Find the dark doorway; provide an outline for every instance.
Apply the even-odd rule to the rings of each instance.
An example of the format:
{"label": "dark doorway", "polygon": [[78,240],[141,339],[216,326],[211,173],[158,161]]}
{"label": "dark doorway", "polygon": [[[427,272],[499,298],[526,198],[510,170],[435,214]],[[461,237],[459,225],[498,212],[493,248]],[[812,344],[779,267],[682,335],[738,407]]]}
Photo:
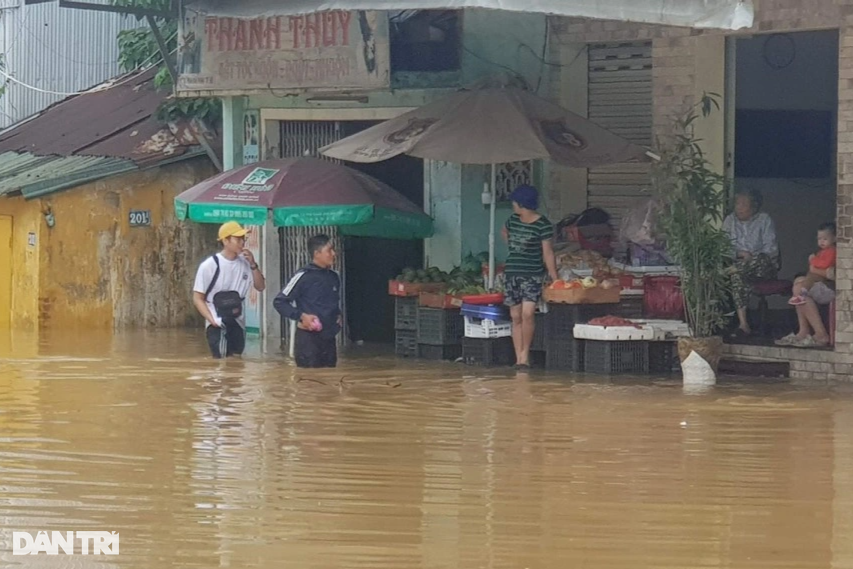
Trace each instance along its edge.
{"label": "dark doorway", "polygon": [[[345,239],[347,316],[350,339],[356,341],[391,343],[394,338],[394,299],[388,295],[388,283],[406,267],[421,267],[423,262],[423,240],[399,240],[357,237],[349,237]],[[399,156],[392,159],[373,164],[346,163],[351,167],[379,179],[398,191],[417,205],[423,207],[424,185],[423,160],[407,156]],[[342,124],[345,137],[376,124],[371,122],[347,122]]]}

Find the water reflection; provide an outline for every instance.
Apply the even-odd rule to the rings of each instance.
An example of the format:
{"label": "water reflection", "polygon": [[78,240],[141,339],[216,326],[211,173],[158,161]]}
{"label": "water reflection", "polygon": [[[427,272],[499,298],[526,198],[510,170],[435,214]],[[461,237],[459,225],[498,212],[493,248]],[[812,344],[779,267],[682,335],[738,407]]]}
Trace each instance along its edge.
{"label": "water reflection", "polygon": [[853,567],[849,536],[853,527],[853,398],[850,390],[727,384],[703,392],[686,392],[679,383],[663,379],[570,378],[533,372],[529,377],[446,364],[413,364],[388,358],[355,358],[335,370],[300,372],[278,358],[217,362],[207,359],[199,334],[166,331],[110,336],[10,337],[0,345],[0,413],[0,562],[34,567],[32,558],[10,557],[11,531],[107,529],[121,532],[121,556],[108,558],[74,557],[79,566],[170,567],[430,568],[701,567]]}

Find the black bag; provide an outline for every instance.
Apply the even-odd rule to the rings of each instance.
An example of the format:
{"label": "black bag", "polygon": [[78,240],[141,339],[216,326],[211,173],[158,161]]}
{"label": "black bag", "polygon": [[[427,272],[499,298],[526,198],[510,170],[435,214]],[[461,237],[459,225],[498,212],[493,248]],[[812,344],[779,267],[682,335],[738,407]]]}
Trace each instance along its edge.
{"label": "black bag", "polygon": [[[213,296],[213,304],[219,317],[225,322],[229,322],[234,321],[242,316],[243,308],[243,298],[235,291],[220,291]],[[216,265],[216,270],[213,278],[205,294],[206,301],[218,279],[220,272],[220,267],[218,258],[215,254],[213,258]]]}

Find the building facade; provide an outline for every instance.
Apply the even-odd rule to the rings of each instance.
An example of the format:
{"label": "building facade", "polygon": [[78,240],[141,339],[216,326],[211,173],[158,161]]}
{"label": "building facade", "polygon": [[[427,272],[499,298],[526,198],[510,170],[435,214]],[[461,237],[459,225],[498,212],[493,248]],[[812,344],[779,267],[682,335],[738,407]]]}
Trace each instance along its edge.
{"label": "building facade", "polygon": [[[809,380],[851,380],[853,372],[853,144],[853,5],[843,0],[757,0],[754,27],[736,32],[725,32],[552,17],[551,57],[560,63],[553,76],[551,96],[573,111],[610,122],[628,133],[654,140],[666,136],[674,117],[696,104],[706,92],[720,94],[721,110],[695,124],[710,161],[737,186],[758,189],[764,194],[765,208],[775,220],[783,255],[783,278],[805,269],[807,256],[814,248],[814,232],[819,221],[838,221],[838,296],[835,307],[837,327],[834,352],[733,345],[729,350],[740,358],[791,361],[791,377]],[[648,182],[647,173],[614,168],[606,172],[552,168],[550,181],[551,203],[560,211],[572,211],[584,206],[640,199]],[[816,150],[810,156],[791,154],[774,139],[790,136],[785,131],[761,128],[761,120],[774,121],[784,120],[802,147],[813,143]],[[566,192],[567,187],[584,188],[581,192]]]}

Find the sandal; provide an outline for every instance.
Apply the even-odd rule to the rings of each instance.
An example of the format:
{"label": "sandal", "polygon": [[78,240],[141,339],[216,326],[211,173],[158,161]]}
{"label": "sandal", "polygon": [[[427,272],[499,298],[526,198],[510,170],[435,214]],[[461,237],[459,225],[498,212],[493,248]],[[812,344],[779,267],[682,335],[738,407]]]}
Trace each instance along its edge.
{"label": "sandal", "polygon": [[804,338],[798,338],[794,341],[792,345],[796,347],[805,348],[811,348],[817,346],[816,342],[811,335]]}
{"label": "sandal", "polygon": [[805,297],[801,296],[793,296],[788,302],[789,305],[794,306],[800,306],[806,303]]}
{"label": "sandal", "polygon": [[793,346],[800,339],[795,333],[791,333],[784,337],[775,341],[775,345],[782,346]]}

